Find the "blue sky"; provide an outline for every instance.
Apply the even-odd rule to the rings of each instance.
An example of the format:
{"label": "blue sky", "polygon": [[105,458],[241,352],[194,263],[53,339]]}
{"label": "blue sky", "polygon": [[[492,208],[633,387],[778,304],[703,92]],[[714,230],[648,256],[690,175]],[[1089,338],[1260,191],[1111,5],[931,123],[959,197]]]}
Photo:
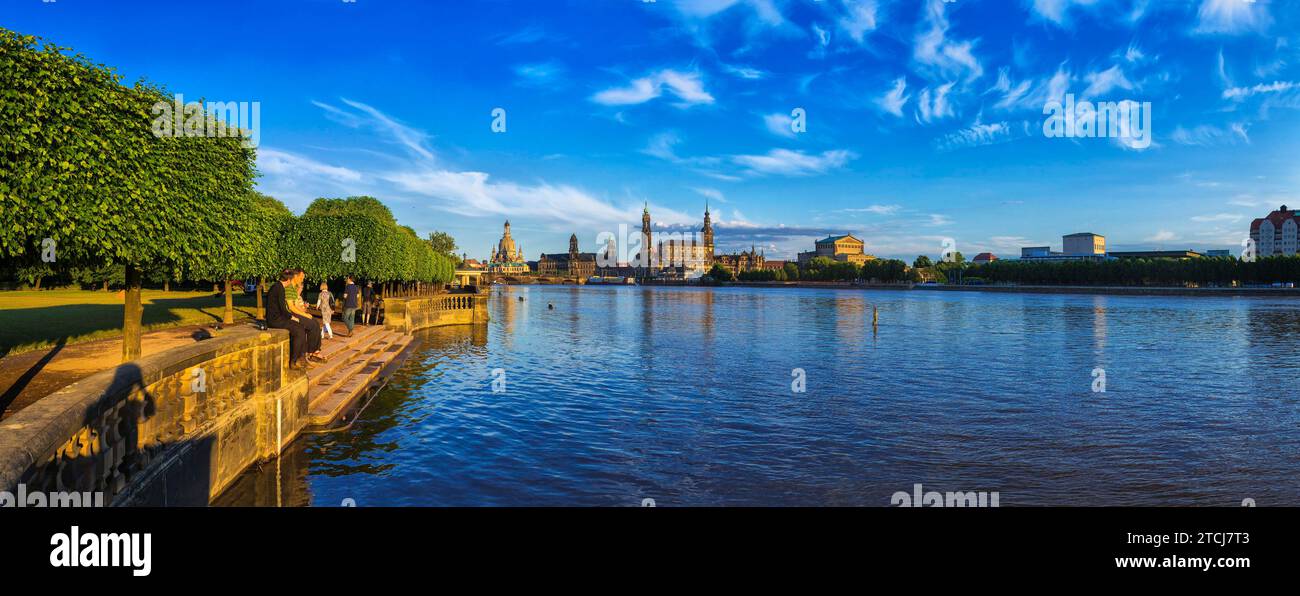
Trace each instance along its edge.
{"label": "blue sky", "polygon": [[[315,196],[375,195],[416,231],[447,230],[472,257],[485,257],[507,216],[528,257],[565,250],[570,232],[590,251],[599,232],[638,227],[643,201],[666,230],[697,229],[706,198],[712,207],[721,250],[764,246],[769,256],[790,257],[827,233],[855,233],[880,256],[937,255],[948,237],[969,257],[982,250],[1013,257],[1021,245],[1060,244],[1061,234],[1088,230],[1106,235],[1111,249],[1236,248],[1252,220],[1283,203],[1300,204],[1300,2],[1209,0],[642,0],[429,2],[386,0],[319,0],[207,3],[4,0],[0,26],[49,39],[118,69],[129,82],[144,76],[192,99],[261,102],[260,188],[300,212]],[[1151,145],[1145,148],[1114,138],[1050,138],[1043,134],[1045,104],[1070,94],[1081,100],[1151,102]],[[793,133],[789,118],[797,107],[806,115],[806,131]],[[492,132],[493,109],[504,108],[506,132]]]}

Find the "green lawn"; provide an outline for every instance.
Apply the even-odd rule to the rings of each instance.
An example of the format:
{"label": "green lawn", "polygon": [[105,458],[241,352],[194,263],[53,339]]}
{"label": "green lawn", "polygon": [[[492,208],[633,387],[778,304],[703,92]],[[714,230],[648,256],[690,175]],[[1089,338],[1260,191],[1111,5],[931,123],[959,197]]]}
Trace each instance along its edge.
{"label": "green lawn", "polygon": [[[0,291],[0,356],[48,347],[65,338],[68,344],[120,336],[123,317],[123,303],[117,291],[52,290],[48,291]],[[224,313],[224,298],[211,292],[142,290],[144,304],[143,323],[146,330],[194,324],[204,324],[221,321]],[[236,320],[255,316],[255,297],[236,291],[234,297]]]}

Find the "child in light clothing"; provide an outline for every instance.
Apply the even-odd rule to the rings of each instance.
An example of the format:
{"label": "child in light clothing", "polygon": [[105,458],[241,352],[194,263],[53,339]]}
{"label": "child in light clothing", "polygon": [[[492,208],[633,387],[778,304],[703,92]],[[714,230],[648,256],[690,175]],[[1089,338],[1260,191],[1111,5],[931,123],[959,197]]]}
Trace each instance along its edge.
{"label": "child in light clothing", "polygon": [[321,290],[316,305],[321,313],[323,323],[321,333],[322,338],[327,337],[333,339],[331,324],[333,300],[333,295],[329,292],[327,283],[322,282],[320,288]]}

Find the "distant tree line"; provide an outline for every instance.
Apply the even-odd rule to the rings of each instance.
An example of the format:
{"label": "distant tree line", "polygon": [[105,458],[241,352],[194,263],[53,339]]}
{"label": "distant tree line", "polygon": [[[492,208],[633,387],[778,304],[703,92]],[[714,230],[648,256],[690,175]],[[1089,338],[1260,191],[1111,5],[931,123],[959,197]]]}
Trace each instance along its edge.
{"label": "distant tree line", "polygon": [[1214,257],[1179,259],[1124,259],[1063,261],[1001,260],[966,267],[963,272],[966,281],[976,278],[986,282],[1034,285],[1107,285],[1124,286],[1196,284],[1200,285],[1265,284],[1300,281],[1300,256],[1276,256],[1244,261],[1234,257]]}

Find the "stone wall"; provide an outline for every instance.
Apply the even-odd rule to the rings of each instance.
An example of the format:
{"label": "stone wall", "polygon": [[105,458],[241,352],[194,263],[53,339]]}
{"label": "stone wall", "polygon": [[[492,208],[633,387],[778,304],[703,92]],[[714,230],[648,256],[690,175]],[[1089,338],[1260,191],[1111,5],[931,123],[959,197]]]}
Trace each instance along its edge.
{"label": "stone wall", "polygon": [[116,505],[205,505],[249,465],[278,454],[301,431],[307,411],[307,378],[302,372],[287,369],[288,333],[243,326],[226,329],[217,337],[145,357],[83,379],[48,396],[0,423],[0,490],[14,491],[22,483],[28,492],[104,492],[104,501]]}
{"label": "stone wall", "polygon": [[485,293],[469,294],[454,293],[422,297],[404,298],[384,298],[385,323],[385,327],[408,333],[425,328],[438,326],[483,323],[488,322],[487,301],[489,294]]}

